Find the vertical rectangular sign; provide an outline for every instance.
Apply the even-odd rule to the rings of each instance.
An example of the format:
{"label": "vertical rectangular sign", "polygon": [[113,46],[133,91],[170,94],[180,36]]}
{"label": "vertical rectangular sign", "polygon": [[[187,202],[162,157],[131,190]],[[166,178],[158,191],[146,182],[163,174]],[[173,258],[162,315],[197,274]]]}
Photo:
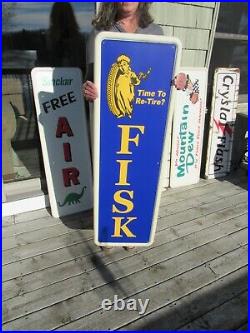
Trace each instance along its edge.
{"label": "vertical rectangular sign", "polygon": [[218,68],[215,72],[214,78],[213,95],[211,110],[210,127],[208,143],[207,157],[205,175],[208,178],[216,178],[224,176],[230,172],[231,164],[231,159],[233,144],[234,129],[238,99],[240,73],[238,68]]}
{"label": "vertical rectangular sign", "polygon": [[95,50],[95,80],[101,95],[96,101],[94,107],[94,214],[95,238],[96,244],[117,246],[132,245],[149,245],[153,242],[158,212],[160,196],[161,171],[163,162],[166,157],[166,134],[171,124],[172,111],[171,102],[172,89],[171,84],[179,60],[181,47],[179,40],[160,36],[151,36],[131,34],[103,32],[97,36]]}
{"label": "vertical rectangular sign", "polygon": [[202,153],[204,126],[206,104],[207,86],[207,76],[208,72],[206,68],[181,68],[180,71],[186,80],[184,89],[177,91],[174,109],[174,115],[172,141],[171,160],[170,187],[179,187],[194,184],[199,182]]}
{"label": "vertical rectangular sign", "polygon": [[88,136],[85,111],[82,94],[82,81],[80,68],[34,68],[31,73],[38,123],[48,190],[52,214],[55,217],[63,216],[75,213],[92,208],[92,175]]}

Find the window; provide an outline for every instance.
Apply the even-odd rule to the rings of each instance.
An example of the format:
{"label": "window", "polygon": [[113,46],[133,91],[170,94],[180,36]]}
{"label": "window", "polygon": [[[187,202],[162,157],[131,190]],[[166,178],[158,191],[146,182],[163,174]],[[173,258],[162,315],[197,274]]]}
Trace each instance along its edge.
{"label": "window", "polygon": [[233,67],[240,68],[240,80],[239,101],[243,102],[247,101],[248,87],[248,33],[247,35],[248,27],[248,3],[241,2],[235,3],[230,2],[220,3],[220,8],[213,49],[210,65],[210,82],[212,82],[214,72],[217,67]]}
{"label": "window", "polygon": [[86,39],[91,27],[91,20],[95,13],[95,3],[90,2],[55,3],[51,2],[4,2],[2,6],[2,43],[3,47],[2,60],[2,86],[3,152],[3,181],[7,183],[35,178],[44,178],[43,165],[34,104],[30,73],[32,68],[36,66],[71,66],[80,67],[84,75],[85,67],[85,51]]}

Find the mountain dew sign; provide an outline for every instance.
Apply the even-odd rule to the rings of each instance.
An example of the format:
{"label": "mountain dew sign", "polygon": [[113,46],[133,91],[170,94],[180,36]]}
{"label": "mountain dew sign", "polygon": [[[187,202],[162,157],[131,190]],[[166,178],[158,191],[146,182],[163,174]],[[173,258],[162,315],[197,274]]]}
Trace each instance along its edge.
{"label": "mountain dew sign", "polygon": [[81,89],[82,83],[80,70],[76,68],[36,68],[32,70],[32,79],[35,102],[37,114],[39,131],[41,142],[47,183],[52,215],[57,217],[75,213],[92,208],[92,182],[91,165],[86,120],[83,99]]}
{"label": "mountain dew sign", "polygon": [[173,83],[177,90],[176,101],[175,103],[172,142],[171,162],[170,187],[178,187],[198,183],[200,176],[200,171],[202,152],[206,99],[207,85],[207,68],[181,68],[180,72],[175,78]]}

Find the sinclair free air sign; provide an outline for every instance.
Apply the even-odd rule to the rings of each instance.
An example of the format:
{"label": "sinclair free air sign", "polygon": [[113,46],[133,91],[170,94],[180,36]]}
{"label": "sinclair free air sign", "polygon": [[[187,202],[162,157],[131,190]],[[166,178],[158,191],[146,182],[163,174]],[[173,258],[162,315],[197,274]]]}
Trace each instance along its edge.
{"label": "sinclair free air sign", "polygon": [[55,217],[63,216],[92,208],[92,181],[91,166],[87,128],[84,105],[81,88],[82,82],[80,69],[74,68],[36,68],[32,70],[32,81],[40,136],[48,190],[52,214]]}
{"label": "sinclair free air sign", "polygon": [[207,82],[207,68],[181,68],[180,72],[175,80],[175,84],[178,90],[176,94],[174,113],[174,117],[172,139],[171,163],[170,186],[173,187],[177,187],[189,185],[199,182],[202,152],[205,112],[206,106]]}
{"label": "sinclair free air sign", "polygon": [[96,101],[94,107],[94,219],[95,229],[95,242],[99,245],[150,245],[153,241],[156,225],[160,196],[159,186],[162,176],[162,166],[166,158],[166,135],[170,127],[172,114],[171,103],[172,88],[171,83],[174,76],[179,56],[180,44],[178,40],[160,36],[151,36],[105,32],[99,34],[96,40],[95,67],[95,80],[101,95]]}
{"label": "sinclair free air sign", "polygon": [[214,79],[213,96],[211,108],[210,128],[209,135],[206,168],[205,174],[207,178],[216,178],[224,176],[230,172],[231,164],[231,159],[233,144],[234,128],[236,117],[236,112],[238,100],[238,96],[240,73],[238,68],[218,68],[215,72]]}

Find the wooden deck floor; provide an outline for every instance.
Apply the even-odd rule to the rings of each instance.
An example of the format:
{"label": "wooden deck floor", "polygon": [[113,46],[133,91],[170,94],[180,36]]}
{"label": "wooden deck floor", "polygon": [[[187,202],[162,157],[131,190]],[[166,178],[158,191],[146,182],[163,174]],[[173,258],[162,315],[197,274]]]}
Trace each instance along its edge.
{"label": "wooden deck floor", "polygon": [[[47,210],[43,210],[19,215],[3,219],[3,330],[178,330],[247,329],[247,177],[244,171],[240,170],[224,180],[201,180],[199,184],[179,189],[169,189],[163,192],[155,242],[152,247],[126,251],[117,247],[107,254],[94,245],[91,213],[59,219],[52,218]],[[104,298],[113,299],[115,294],[120,298],[150,299],[145,315],[139,315],[137,311],[104,311],[101,307],[101,303]]]}

